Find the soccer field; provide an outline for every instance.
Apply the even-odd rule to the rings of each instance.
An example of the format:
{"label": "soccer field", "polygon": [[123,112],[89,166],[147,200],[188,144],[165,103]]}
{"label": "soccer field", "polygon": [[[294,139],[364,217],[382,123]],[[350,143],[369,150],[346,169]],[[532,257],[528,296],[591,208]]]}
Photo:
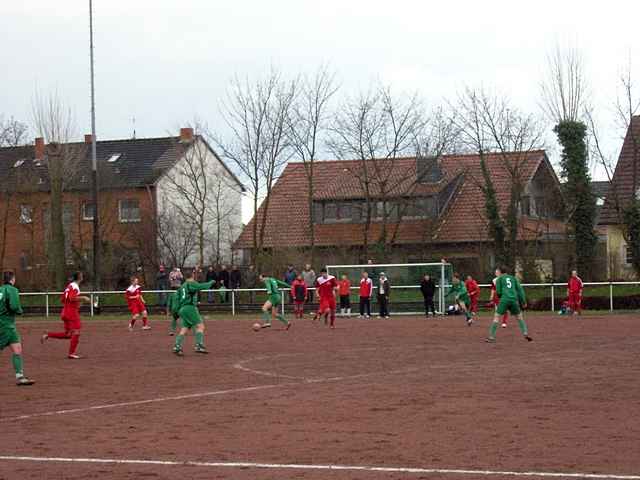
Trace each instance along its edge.
{"label": "soccer field", "polygon": [[490,317],[484,316],[470,328],[461,317],[338,320],[334,331],[308,320],[298,321],[288,333],[275,324],[273,330],[251,332],[252,318],[209,321],[206,340],[210,355],[194,354],[192,336],[186,337],[184,358],[172,356],[166,320],[154,320],[151,332],[127,332],[127,317],[85,321],[79,352],[87,357],[78,361],[66,360],[67,342],[51,340],[42,347],[38,334],[59,322],[47,320],[18,322],[25,343],[25,372],[37,382],[34,387],[14,387],[8,352],[3,352],[0,391],[0,479],[87,478],[130,479],[294,478],[317,479],[415,479],[569,478],[640,479],[640,341],[636,317],[621,315],[570,317],[528,315],[532,343],[524,342],[513,320],[507,329],[499,329],[497,344],[484,344]]}

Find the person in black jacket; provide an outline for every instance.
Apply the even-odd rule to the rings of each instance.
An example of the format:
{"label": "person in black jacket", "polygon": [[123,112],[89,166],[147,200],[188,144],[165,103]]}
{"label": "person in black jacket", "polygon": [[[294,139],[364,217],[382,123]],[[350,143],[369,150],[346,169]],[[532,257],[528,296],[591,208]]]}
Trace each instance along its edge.
{"label": "person in black jacket", "polygon": [[421,282],[420,289],[424,298],[425,315],[428,316],[431,314],[435,315],[434,294],[435,296],[436,285],[433,279],[432,280],[429,274],[425,274]]}
{"label": "person in black jacket", "polygon": [[229,288],[233,290],[241,288],[242,279],[242,275],[240,271],[236,265],[233,265],[230,274],[229,279],[230,277],[230,283]]}
{"label": "person in black jacket", "polygon": [[[218,288],[222,288],[226,290],[230,289],[230,274],[228,270],[226,265],[222,265],[221,269],[218,273]],[[227,304],[230,300],[230,294],[227,290],[224,294],[220,293],[220,298]]]}
{"label": "person in black jacket", "polygon": [[388,319],[390,315],[389,310],[390,284],[384,272],[381,271],[377,288],[377,297],[379,309],[379,317]]}
{"label": "person in black jacket", "polygon": [[[214,286],[217,284],[218,280],[217,274],[213,266],[209,266],[207,271],[206,274],[206,282],[211,282],[211,281],[215,282]],[[209,303],[214,303],[214,292],[211,291],[207,293],[208,304]]]}

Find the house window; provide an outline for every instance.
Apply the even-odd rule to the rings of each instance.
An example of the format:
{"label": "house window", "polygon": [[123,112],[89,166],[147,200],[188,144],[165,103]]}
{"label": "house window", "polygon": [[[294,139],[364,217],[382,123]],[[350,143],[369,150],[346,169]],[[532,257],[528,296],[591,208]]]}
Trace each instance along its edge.
{"label": "house window", "polygon": [[325,222],[328,221],[334,221],[337,219],[337,215],[338,211],[336,203],[326,203],[324,207],[324,218]]}
{"label": "house window", "polygon": [[140,222],[140,212],[139,203],[137,199],[126,199],[124,200],[120,200],[118,204],[119,210],[119,220],[121,223]]}
{"label": "house window", "polygon": [[22,224],[28,224],[32,223],[33,212],[33,208],[32,206],[23,204],[24,205],[20,205],[20,211],[19,222]]}
{"label": "house window", "polygon": [[82,219],[85,221],[91,221],[94,219],[95,211],[95,205],[92,203],[84,202],[82,205]]}
{"label": "house window", "polygon": [[530,197],[524,195],[521,199],[520,204],[521,214],[526,216],[530,216],[532,215],[531,208],[531,202]]}
{"label": "house window", "polygon": [[342,221],[350,222],[352,219],[352,203],[348,202],[343,202],[338,204],[338,219]]}
{"label": "house window", "polygon": [[28,256],[26,252],[23,251],[20,256],[20,267],[22,271],[26,271],[31,269]]}
{"label": "house window", "polygon": [[625,264],[628,265],[632,265],[633,261],[633,251],[630,245],[625,245]]}
{"label": "house window", "polygon": [[313,206],[313,221],[316,223],[323,223],[323,204],[320,202],[316,202]]}

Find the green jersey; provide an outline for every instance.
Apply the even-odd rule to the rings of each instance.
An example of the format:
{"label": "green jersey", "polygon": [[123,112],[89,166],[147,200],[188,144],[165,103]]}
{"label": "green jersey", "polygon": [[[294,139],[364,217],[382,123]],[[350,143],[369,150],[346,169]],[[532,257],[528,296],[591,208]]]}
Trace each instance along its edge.
{"label": "green jersey", "polygon": [[268,295],[280,295],[279,287],[286,288],[292,288],[287,283],[283,282],[271,277],[266,277],[264,280],[265,287]]}
{"label": "green jersey", "polygon": [[520,283],[516,277],[506,274],[504,274],[496,279],[496,294],[501,299],[512,301],[522,305],[527,302],[524,291]]}
{"label": "green jersey", "polygon": [[169,294],[167,298],[167,302],[166,306],[168,311],[173,314],[177,314],[180,306],[178,300],[177,291]]}
{"label": "green jersey", "polygon": [[21,315],[23,312],[20,302],[18,289],[10,284],[4,284],[0,289],[0,324],[15,324],[15,315]]}
{"label": "green jersey", "polygon": [[186,281],[176,292],[178,306],[171,308],[178,310],[187,305],[196,307],[198,303],[198,292],[202,290],[208,290],[212,288],[215,281],[212,281],[203,283],[199,283],[192,281]]}
{"label": "green jersey", "polygon": [[458,298],[463,298],[468,297],[468,292],[465,285],[462,281],[461,281],[456,284],[452,284],[451,289],[448,295],[449,296],[454,295]]}

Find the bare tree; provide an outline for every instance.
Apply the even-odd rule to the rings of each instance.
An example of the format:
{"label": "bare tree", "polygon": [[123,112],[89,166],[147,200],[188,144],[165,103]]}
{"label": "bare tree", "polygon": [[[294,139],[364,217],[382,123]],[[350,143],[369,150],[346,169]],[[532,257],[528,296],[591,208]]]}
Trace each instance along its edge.
{"label": "bare tree", "polygon": [[288,120],[288,135],[295,157],[303,163],[307,182],[307,201],[309,212],[309,230],[310,238],[309,261],[313,265],[315,253],[315,222],[313,216],[313,201],[315,189],[315,180],[314,169],[327,126],[329,102],[338,90],[335,80],[335,75],[325,67],[320,67],[313,77],[305,77],[301,82],[299,95],[292,106]]}
{"label": "bare tree", "polygon": [[198,244],[198,240],[196,232],[187,219],[173,214],[173,212],[166,211],[159,214],[157,221],[157,234],[160,245],[159,246],[161,256],[167,264],[183,268],[188,258],[196,251]]}
{"label": "bare tree", "polygon": [[56,92],[46,96],[36,93],[32,103],[32,111],[34,127],[38,133],[48,145],[46,162],[42,163],[47,169],[50,185],[51,214],[50,229],[51,233],[49,258],[55,274],[55,284],[57,288],[63,288],[66,281],[65,271],[67,255],[64,227],[63,204],[63,192],[74,181],[81,162],[87,156],[84,144],[70,143],[76,132],[75,120],[71,110],[67,108]]}
{"label": "bare tree", "polygon": [[26,139],[27,139],[28,128],[27,124],[17,120],[13,117],[6,119],[0,115],[0,147],[14,147],[21,146],[27,143]]}
{"label": "bare tree", "polygon": [[[239,173],[247,182],[247,189],[253,200],[252,251],[252,263],[259,265],[257,256],[262,255],[266,225],[270,203],[270,193],[275,182],[292,153],[288,132],[288,121],[297,92],[298,80],[285,81],[278,72],[273,71],[265,78],[253,83],[236,79],[223,106],[223,116],[230,131],[228,141],[214,135],[218,149],[234,166]],[[260,207],[261,214],[257,215]]]}
{"label": "bare tree", "polygon": [[[485,212],[491,237],[495,245],[496,260],[514,268],[519,251],[518,239],[520,216],[520,205],[526,184],[525,167],[531,152],[543,147],[543,126],[534,116],[520,113],[517,109],[511,107],[507,100],[480,90],[467,89],[459,98],[455,108],[454,121],[459,131],[461,140],[466,144],[467,148],[479,155],[482,179],[473,179],[485,196]],[[487,158],[489,154],[499,155],[501,169],[509,176],[510,194],[506,208],[500,205],[493,179],[494,172],[490,171]]]}

